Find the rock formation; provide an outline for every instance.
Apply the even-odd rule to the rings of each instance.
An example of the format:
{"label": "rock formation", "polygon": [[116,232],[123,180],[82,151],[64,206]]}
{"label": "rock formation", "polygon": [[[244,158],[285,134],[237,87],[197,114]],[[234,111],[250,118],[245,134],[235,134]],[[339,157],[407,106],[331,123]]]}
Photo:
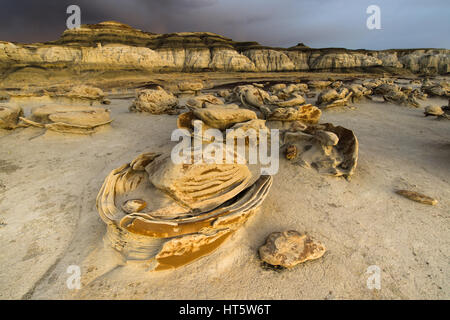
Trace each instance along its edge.
{"label": "rock formation", "polygon": [[318,123],[321,115],[321,111],[316,107],[310,104],[306,104],[295,108],[288,107],[290,108],[277,108],[268,116],[268,120],[277,121],[301,121],[307,123],[313,124]]}
{"label": "rock formation", "polygon": [[32,109],[31,119],[20,117],[24,124],[64,133],[72,133],[87,134],[94,133],[98,128],[107,124],[111,123],[110,114],[109,110],[99,107],[95,107],[71,105],[47,105],[38,107]]}
{"label": "rock formation", "polygon": [[21,107],[16,106],[4,105],[0,105],[0,129],[15,129],[18,125],[19,118],[23,116],[23,111]]}
{"label": "rock formation", "polygon": [[227,71],[266,72],[297,71],[322,71],[361,70],[368,72],[379,69],[389,72],[393,70],[427,74],[447,74],[450,70],[450,51],[445,49],[410,49],[377,51],[340,49],[336,48],[314,49],[303,46],[295,46],[287,49],[264,47],[255,42],[239,42],[213,33],[203,32],[186,32],[167,34],[157,34],[141,31],[117,22],[104,22],[96,25],[84,25],[77,29],[66,30],[60,39],[52,42],[31,44],[20,44],[8,42],[0,42],[0,70],[12,72],[29,68],[40,68],[44,70],[69,70],[75,73],[86,71],[98,71],[143,70],[153,72]]}
{"label": "rock formation", "polygon": [[330,124],[309,125],[304,128],[298,127],[294,130],[289,130],[284,133],[283,145],[281,148],[284,152],[287,159],[295,164],[308,168],[314,168],[320,173],[328,175],[350,177],[354,172],[357,165],[359,144],[357,139],[352,131],[343,127]]}
{"label": "rock formation", "polygon": [[[235,164],[173,163],[169,155],[147,153],[139,156],[131,162],[112,171],[107,177],[97,197],[97,208],[100,216],[107,225],[107,232],[104,239],[107,244],[119,252],[125,260],[141,261],[151,270],[166,270],[184,265],[212,252],[244,224],[249,217],[257,212],[269,191],[272,181],[271,176],[261,176],[250,171],[246,164]],[[130,201],[136,202],[137,198],[147,206],[130,205]],[[192,155],[188,155],[184,160],[189,160]]]}
{"label": "rock formation", "polygon": [[262,261],[273,266],[280,266],[286,268],[291,268],[306,261],[318,259],[323,256],[326,251],[326,249],[324,245],[310,237],[306,235],[302,235],[296,231],[290,230],[288,231],[271,233],[267,238],[265,244],[259,248],[259,255]]}
{"label": "rock formation", "polygon": [[137,96],[130,108],[130,111],[143,112],[148,112],[152,114],[162,114],[166,113],[171,114],[175,114],[178,112],[175,108],[178,104],[178,99],[171,93],[166,91],[159,86],[155,89],[146,89],[138,92]]}

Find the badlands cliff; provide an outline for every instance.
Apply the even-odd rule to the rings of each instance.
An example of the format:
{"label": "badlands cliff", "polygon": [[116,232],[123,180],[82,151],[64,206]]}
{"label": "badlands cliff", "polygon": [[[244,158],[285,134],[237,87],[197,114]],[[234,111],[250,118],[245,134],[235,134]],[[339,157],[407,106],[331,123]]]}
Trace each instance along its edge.
{"label": "badlands cliff", "polygon": [[212,71],[235,72],[328,71],[346,72],[350,71],[433,74],[448,74],[450,70],[450,49],[405,49],[376,51],[364,50],[351,50],[339,48],[313,49],[302,44],[289,48],[274,48],[262,46],[256,42],[237,42],[225,37],[209,32],[187,32],[167,34],[157,34],[141,31],[117,22],[104,22],[94,25],[84,25],[78,29],[66,30],[59,40],[45,43],[23,44],[7,42],[0,42],[0,72],[6,74],[26,68],[37,68],[47,70],[66,70],[78,72],[89,71],[105,71],[138,70],[153,72],[193,72]]}

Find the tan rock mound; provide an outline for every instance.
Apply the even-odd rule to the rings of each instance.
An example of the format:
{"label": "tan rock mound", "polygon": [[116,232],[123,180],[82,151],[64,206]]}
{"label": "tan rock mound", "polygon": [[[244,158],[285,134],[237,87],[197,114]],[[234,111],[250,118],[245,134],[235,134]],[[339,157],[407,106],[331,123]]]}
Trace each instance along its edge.
{"label": "tan rock mound", "polygon": [[[194,163],[174,164],[169,155],[147,153],[139,156],[131,162],[112,171],[107,177],[97,197],[97,208],[100,216],[107,225],[107,232],[105,236],[105,242],[121,254],[125,260],[145,263],[149,270],[166,270],[184,265],[212,252],[246,222],[249,217],[257,212],[268,193],[272,183],[272,178],[251,173],[245,164],[200,164]],[[117,205],[137,198],[148,204],[138,212],[129,213]],[[190,154],[185,159],[190,159]]]}
{"label": "tan rock mound", "polygon": [[73,133],[88,134],[93,133],[101,126],[111,123],[110,114],[109,110],[101,107],[53,105],[47,105],[45,106],[37,107],[32,109],[31,120],[21,117],[25,124],[38,127],[45,128],[49,130],[66,133]]}
{"label": "tan rock mound", "polygon": [[95,100],[102,100],[105,96],[104,92],[99,88],[85,85],[80,85],[72,88],[66,95],[67,97],[78,98],[88,99]]}
{"label": "tan rock mound", "polygon": [[171,93],[166,91],[161,87],[159,86],[155,89],[146,89],[138,92],[137,97],[130,108],[130,111],[141,112],[148,112],[152,114],[177,114],[179,110],[175,109],[178,104],[178,99]]}
{"label": "tan rock mound", "polygon": [[4,105],[0,105],[0,129],[15,129],[18,125],[19,118],[23,116],[23,111],[21,107],[17,106]]}
{"label": "tan rock mound", "polygon": [[310,104],[306,104],[308,105],[304,105],[297,107],[293,108],[291,107],[287,108],[283,107],[281,108],[277,108],[268,116],[268,120],[277,121],[301,121],[307,123],[313,124],[317,123],[320,119],[321,114],[321,110],[316,107]]}
{"label": "tan rock mound", "polygon": [[435,105],[431,105],[426,107],[424,112],[425,116],[441,116],[445,113],[444,112],[440,106]]}
{"label": "tan rock mound", "polygon": [[332,82],[330,81],[312,80],[307,83],[308,87],[310,87],[316,89],[323,89],[331,85]]}
{"label": "tan rock mound", "polygon": [[273,103],[280,107],[292,107],[299,106],[305,104],[306,101],[304,97],[300,95],[296,94],[293,94],[293,98],[290,99],[286,101],[276,102]]}
{"label": "tan rock mound", "polygon": [[303,235],[296,231],[290,230],[291,231],[275,232],[269,235],[264,245],[259,248],[259,255],[261,260],[273,266],[281,266],[287,268],[292,268],[299,264],[307,261],[321,258],[326,251],[325,246],[307,235]]}
{"label": "tan rock mound", "polygon": [[265,104],[272,103],[273,99],[269,94],[269,93],[264,90],[260,88],[257,88],[251,85],[247,85],[243,86],[238,86],[234,88],[234,93],[245,107],[252,107],[259,108],[264,106]]}
{"label": "tan rock mound", "polygon": [[228,128],[232,126],[237,123],[257,119],[256,113],[250,110],[244,109],[217,108],[204,108],[202,109],[195,109],[193,112],[194,116],[203,121],[208,126],[213,128],[217,128],[223,130]]}
{"label": "tan rock mound", "polygon": [[450,87],[448,83],[444,81],[443,82],[435,84],[430,82],[426,83],[421,87],[422,91],[432,96],[446,97],[450,97]]}
{"label": "tan rock mound", "polygon": [[412,90],[407,90],[409,89],[404,90],[396,84],[388,83],[384,83],[379,86],[373,89],[373,93],[376,95],[381,95],[385,101],[401,105],[411,106],[416,107],[421,107],[415,96]]}
{"label": "tan rock mound", "polygon": [[204,83],[201,81],[183,81],[179,83],[178,84],[178,89],[183,92],[185,93],[190,92],[196,93],[203,89],[204,87]]}
{"label": "tan rock mound", "polygon": [[186,105],[190,108],[204,108],[206,104],[224,105],[224,101],[222,99],[210,94],[203,94],[205,95],[200,95],[189,99],[186,103]]}
{"label": "tan rock mound", "polygon": [[372,90],[369,89],[359,84],[354,84],[356,83],[352,84],[348,87],[349,90],[352,94],[351,98],[352,102],[355,102],[363,100],[364,98],[369,96],[372,94]]}
{"label": "tan rock mound", "polygon": [[324,108],[340,107],[347,106],[350,102],[350,98],[352,97],[353,93],[346,88],[342,88],[338,89],[329,89],[324,91],[319,94],[317,101],[317,105],[321,108],[326,109]]}

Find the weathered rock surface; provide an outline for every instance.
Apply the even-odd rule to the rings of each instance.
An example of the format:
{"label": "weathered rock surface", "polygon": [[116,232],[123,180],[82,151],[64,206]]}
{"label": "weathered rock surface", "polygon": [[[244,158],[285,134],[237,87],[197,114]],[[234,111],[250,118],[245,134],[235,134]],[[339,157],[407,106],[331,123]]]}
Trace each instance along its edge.
{"label": "weathered rock surface", "polygon": [[325,246],[307,235],[303,235],[296,231],[290,230],[289,231],[279,232],[275,232],[269,235],[264,245],[259,248],[259,255],[262,261],[274,266],[281,266],[287,268],[291,268],[301,263],[311,260],[317,259],[323,256],[326,251]]}
{"label": "weathered rock surface", "polygon": [[313,124],[318,123],[321,115],[321,110],[310,104],[306,104],[308,105],[303,105],[295,108],[291,107],[284,108],[286,107],[277,108],[268,116],[268,120],[277,121],[301,121],[307,123]]}
{"label": "weathered rock surface", "polygon": [[432,205],[436,205],[437,204],[437,200],[435,199],[420,193],[414,191],[406,190],[397,190],[396,193],[404,197],[417,202],[424,204]]}
{"label": "weathered rock surface", "polygon": [[329,89],[324,91],[320,93],[317,100],[317,104],[321,108],[325,108],[340,107],[347,106],[349,103],[353,93],[346,88],[341,88],[339,89]]}
{"label": "weathered rock surface", "polygon": [[183,81],[179,83],[178,84],[178,89],[183,92],[197,92],[203,89],[204,87],[204,86],[203,82],[197,81]]}
{"label": "weathered rock surface", "polygon": [[84,25],[77,29],[66,30],[59,40],[40,44],[19,44],[7,42],[0,42],[0,70],[14,70],[18,67],[37,67],[49,70],[72,70],[76,72],[88,71],[127,70],[132,69],[156,72],[163,71],[191,72],[196,71],[244,71],[248,72],[313,71],[321,70],[330,71],[361,69],[368,71],[374,68],[385,68],[399,70],[407,70],[414,73],[443,74],[450,72],[450,51],[445,49],[415,49],[374,51],[364,50],[352,50],[331,48],[323,49],[313,49],[303,46],[295,46],[287,49],[264,47],[255,42],[236,42],[228,38],[213,33],[203,32],[184,32],[168,34],[157,34],[141,31],[117,22],[105,22],[95,25]]}
{"label": "weathered rock surface", "polygon": [[95,100],[102,100],[105,96],[104,92],[99,88],[94,87],[85,85],[79,85],[81,86],[76,86],[74,87],[68,92],[64,95],[70,98],[77,98]]}
{"label": "weathered rock surface", "polygon": [[[124,259],[144,263],[149,269],[157,271],[177,268],[211,253],[245,223],[250,216],[256,213],[270,190],[272,177],[251,174],[246,164],[220,164],[188,163],[174,164],[169,154],[144,153],[129,163],[112,171],[106,178],[97,197],[97,208],[100,216],[108,226],[104,242],[120,253]],[[121,203],[137,198],[147,202],[148,206],[140,212],[129,213],[117,207],[115,203]],[[187,154],[186,160],[192,156]]]}
{"label": "weathered rock surface", "polygon": [[206,94],[197,96],[194,97],[189,99],[186,103],[187,106],[193,108],[201,108],[205,107],[207,103],[217,105],[222,105],[225,103],[222,99],[215,96],[211,94]]}
{"label": "weathered rock surface", "polygon": [[16,106],[4,105],[0,105],[0,129],[12,129],[16,128],[18,124],[19,118],[23,116],[23,111],[21,107]]}
{"label": "weathered rock surface", "polygon": [[137,97],[130,108],[130,111],[144,112],[148,112],[152,114],[162,114],[166,113],[173,114],[177,112],[175,108],[178,104],[178,99],[171,93],[166,91],[159,86],[155,89],[146,89],[138,92]]}
{"label": "weathered rock surface", "polygon": [[428,106],[426,107],[424,112],[425,116],[440,116],[444,114],[444,112],[440,106],[434,105],[432,106]]}
{"label": "weathered rock surface", "polygon": [[[315,168],[319,173],[327,175],[350,177],[355,171],[357,164],[359,148],[359,143],[354,133],[350,130],[340,126],[335,126],[328,123],[326,124],[312,125],[305,128],[297,127],[297,130],[288,130],[284,133],[282,149],[289,160],[296,164],[306,168]],[[295,154],[287,150],[296,150]]]}
{"label": "weathered rock surface", "polygon": [[201,109],[195,109],[193,112],[196,117],[204,122],[208,126],[213,128],[217,128],[223,130],[228,128],[232,126],[237,123],[257,119],[255,112],[245,109],[214,108],[205,108]]}
{"label": "weathered rock surface", "polygon": [[23,122],[28,125],[44,128],[54,131],[65,133],[72,133],[87,134],[94,133],[96,129],[111,122],[110,113],[108,109],[97,107],[66,105],[48,105],[44,106],[36,107],[32,109],[31,120],[26,118],[20,117]]}

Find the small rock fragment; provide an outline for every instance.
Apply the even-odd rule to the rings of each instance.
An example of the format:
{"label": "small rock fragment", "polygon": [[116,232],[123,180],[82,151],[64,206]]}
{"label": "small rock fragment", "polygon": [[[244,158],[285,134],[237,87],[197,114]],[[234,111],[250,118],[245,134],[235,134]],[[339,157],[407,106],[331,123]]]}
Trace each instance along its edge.
{"label": "small rock fragment", "polygon": [[411,200],[424,204],[432,205],[436,205],[437,204],[437,200],[435,199],[420,193],[414,191],[404,190],[397,190],[396,193]]}
{"label": "small rock fragment", "polygon": [[144,200],[134,199],[132,200],[128,200],[122,205],[122,209],[127,213],[129,214],[139,212],[146,208],[147,204]]}
{"label": "small rock fragment", "polygon": [[297,147],[294,145],[289,145],[286,149],[286,151],[285,155],[287,160],[291,160],[295,158],[297,158],[296,157],[298,153]]}

